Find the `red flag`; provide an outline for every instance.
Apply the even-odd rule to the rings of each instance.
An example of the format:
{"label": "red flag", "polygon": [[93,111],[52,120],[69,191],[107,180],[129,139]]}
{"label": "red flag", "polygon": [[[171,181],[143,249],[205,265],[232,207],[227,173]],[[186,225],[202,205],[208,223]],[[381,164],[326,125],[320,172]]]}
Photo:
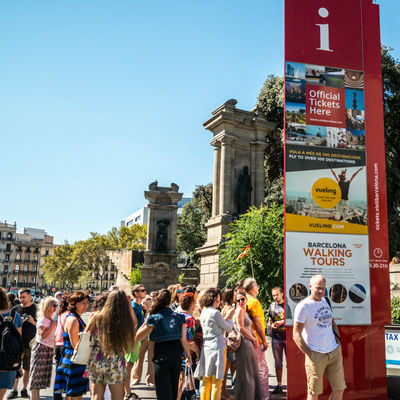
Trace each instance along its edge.
{"label": "red flag", "polygon": [[243,250],[241,254],[239,254],[239,255],[235,261],[236,261],[242,258],[247,255],[248,252],[250,248],[250,244],[248,245],[244,248],[241,250]]}

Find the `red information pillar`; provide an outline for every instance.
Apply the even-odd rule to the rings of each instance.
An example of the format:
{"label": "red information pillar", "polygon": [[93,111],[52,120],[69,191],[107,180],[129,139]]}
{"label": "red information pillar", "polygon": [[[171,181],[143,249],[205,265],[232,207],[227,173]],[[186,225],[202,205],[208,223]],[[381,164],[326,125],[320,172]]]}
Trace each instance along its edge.
{"label": "red information pillar", "polygon": [[[288,154],[289,142],[293,146],[306,145],[329,146],[328,137],[332,133],[342,134],[342,141],[329,145],[338,148],[356,149],[354,154],[364,148],[367,188],[369,255],[369,269],[367,265],[364,272],[369,275],[370,287],[366,288],[366,296],[370,298],[371,323],[363,325],[341,324],[340,328],[346,383],[345,399],[387,399],[384,326],[390,323],[390,301],[388,237],[387,228],[385,158],[379,17],[379,7],[370,0],[285,0],[285,85],[286,89],[285,176],[285,232],[288,232],[287,218],[289,197],[288,170]],[[304,366],[304,356],[298,349],[292,338],[292,326],[287,327],[287,370],[288,400],[306,399],[307,384]],[[315,98],[323,96],[325,109],[336,108],[327,104],[327,86],[341,88],[342,71],[344,71],[344,90],[355,88],[352,99],[346,98],[346,115],[343,120],[331,113],[326,116],[323,109],[312,109],[307,105],[312,94]],[[323,399],[328,399],[330,388],[325,377]],[[285,265],[285,283],[292,272],[293,265]],[[285,239],[285,253],[293,250],[293,244]],[[303,218],[301,227],[307,226],[307,212],[295,218]],[[357,90],[363,91],[363,106],[357,96]],[[310,94],[314,84],[322,86],[320,95],[316,89]],[[307,230],[295,226],[291,231]],[[340,240],[340,232],[333,232],[334,236]],[[285,291],[287,300],[290,292],[286,286]],[[347,128],[339,128],[342,121]],[[295,289],[301,292],[300,284]],[[364,134],[364,142],[359,138]],[[318,218],[316,211],[312,216]],[[349,83],[346,79],[355,79]],[[358,148],[353,143],[361,144]]]}

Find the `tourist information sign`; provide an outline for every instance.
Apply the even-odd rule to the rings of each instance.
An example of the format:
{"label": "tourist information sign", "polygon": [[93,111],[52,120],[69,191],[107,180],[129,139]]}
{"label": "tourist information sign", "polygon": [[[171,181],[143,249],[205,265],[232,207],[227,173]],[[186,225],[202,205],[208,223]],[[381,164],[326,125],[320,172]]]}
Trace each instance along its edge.
{"label": "tourist information sign", "polygon": [[[355,398],[365,392],[366,398],[386,398],[384,325],[390,322],[390,310],[384,138],[379,23],[379,8],[370,0],[285,0],[285,272],[286,322],[289,327],[293,324],[294,308],[307,295],[310,276],[321,274],[327,278],[327,296],[330,301],[336,322],[341,328],[345,369],[348,388],[345,398]],[[300,354],[292,340],[290,327],[288,333],[288,399],[304,398],[305,384],[304,372],[295,361]]]}

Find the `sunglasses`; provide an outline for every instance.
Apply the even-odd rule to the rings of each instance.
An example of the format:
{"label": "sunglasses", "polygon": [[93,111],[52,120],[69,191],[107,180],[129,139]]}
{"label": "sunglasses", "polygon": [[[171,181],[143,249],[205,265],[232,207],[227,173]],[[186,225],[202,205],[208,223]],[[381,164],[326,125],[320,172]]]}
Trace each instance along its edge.
{"label": "sunglasses", "polygon": [[238,303],[243,302],[247,301],[245,300],[247,299],[243,297],[237,300]]}
{"label": "sunglasses", "polygon": [[139,290],[134,291],[136,292],[147,292],[147,290],[145,289],[141,289]]}
{"label": "sunglasses", "polygon": [[57,304],[52,304],[52,307],[56,308],[57,306]]}

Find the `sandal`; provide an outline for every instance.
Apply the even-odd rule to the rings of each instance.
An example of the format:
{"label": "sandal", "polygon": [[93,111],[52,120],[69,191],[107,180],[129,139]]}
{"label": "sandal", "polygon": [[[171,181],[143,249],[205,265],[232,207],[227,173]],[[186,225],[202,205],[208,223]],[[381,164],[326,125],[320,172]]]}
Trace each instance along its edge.
{"label": "sandal", "polygon": [[141,399],[136,393],[132,392],[131,395],[131,399],[136,400],[141,400]]}

